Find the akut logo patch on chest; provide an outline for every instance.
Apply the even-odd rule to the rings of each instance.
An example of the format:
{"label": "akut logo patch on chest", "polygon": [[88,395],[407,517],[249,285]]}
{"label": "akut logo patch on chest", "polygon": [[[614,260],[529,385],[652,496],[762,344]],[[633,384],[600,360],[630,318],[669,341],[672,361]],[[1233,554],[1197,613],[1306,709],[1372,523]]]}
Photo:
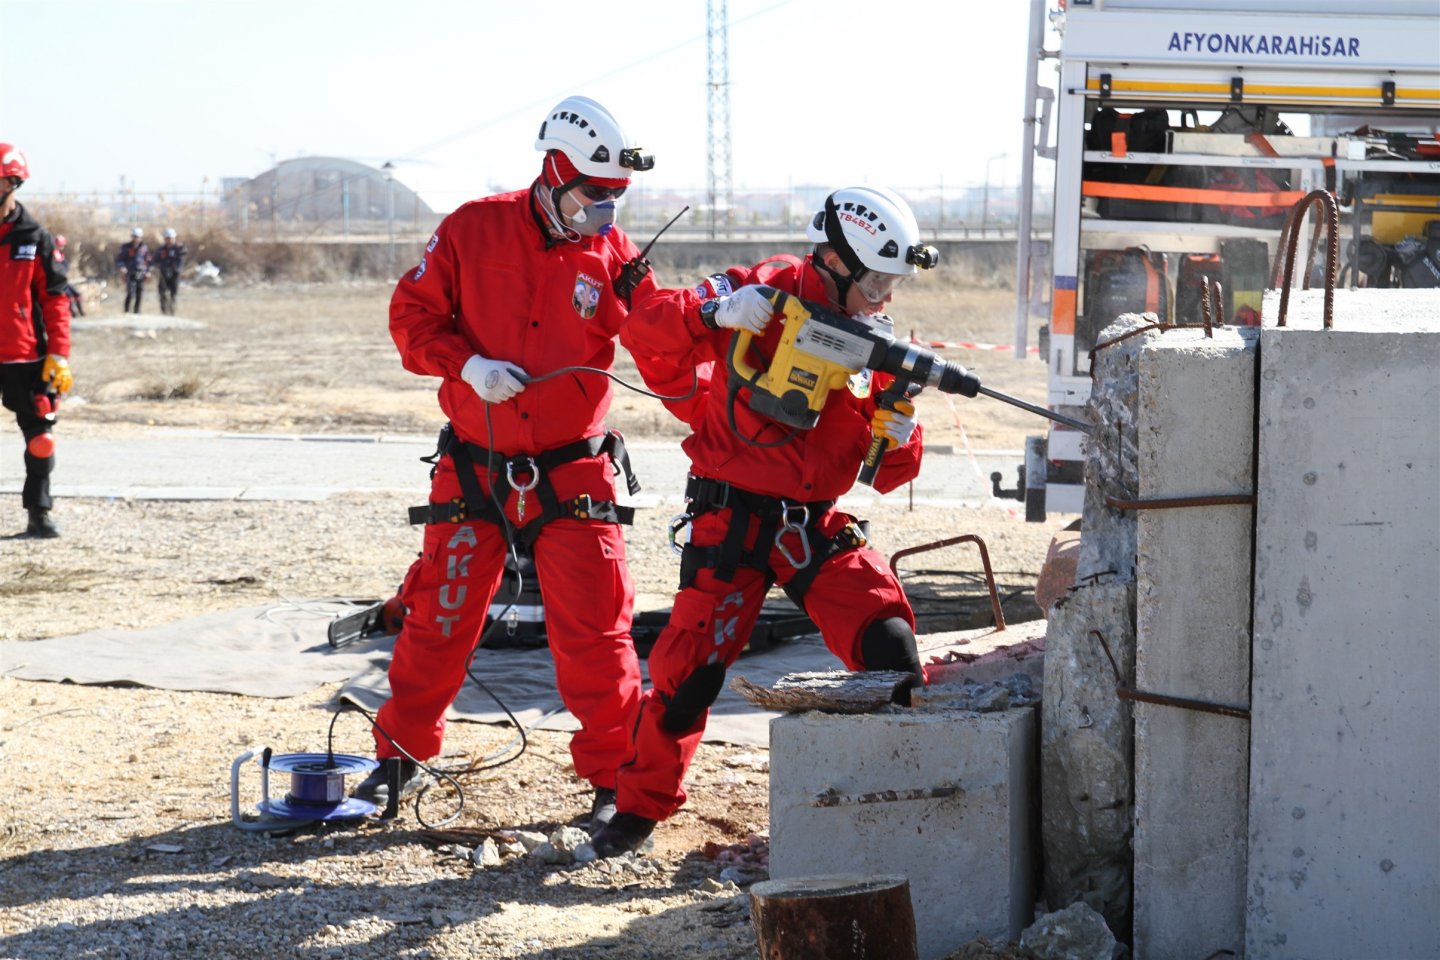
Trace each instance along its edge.
{"label": "akut logo patch on chest", "polygon": [[581,317],[588,320],[593,318],[597,313],[603,286],[602,282],[582,271],[578,271],[576,276],[572,294],[572,306]]}

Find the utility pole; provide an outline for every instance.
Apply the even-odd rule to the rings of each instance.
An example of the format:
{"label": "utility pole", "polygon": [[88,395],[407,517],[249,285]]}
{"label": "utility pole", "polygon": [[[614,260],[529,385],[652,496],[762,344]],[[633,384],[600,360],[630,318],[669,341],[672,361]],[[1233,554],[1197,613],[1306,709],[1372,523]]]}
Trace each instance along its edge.
{"label": "utility pole", "polygon": [[707,0],[707,135],[708,147],[707,168],[711,217],[710,230],[712,239],[718,235],[717,211],[723,205],[728,220],[733,211],[728,66],[728,17],[726,0]]}
{"label": "utility pole", "polygon": [[389,270],[393,275],[395,256],[394,229],[394,179],[393,175],[394,164],[387,160],[382,166],[387,187],[387,228],[388,244],[387,265]]}

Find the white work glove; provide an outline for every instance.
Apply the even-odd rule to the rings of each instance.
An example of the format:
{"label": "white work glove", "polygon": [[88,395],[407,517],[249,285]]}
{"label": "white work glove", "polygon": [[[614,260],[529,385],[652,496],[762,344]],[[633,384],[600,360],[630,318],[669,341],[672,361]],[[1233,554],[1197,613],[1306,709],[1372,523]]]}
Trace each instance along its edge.
{"label": "white work glove", "polygon": [[872,419],[871,425],[873,435],[883,435],[897,447],[905,444],[913,433],[917,423],[914,405],[908,400],[897,400],[894,409],[878,408]]}
{"label": "white work glove", "polygon": [[720,299],[713,315],[714,322],[719,327],[735,330],[746,330],[755,334],[762,333],[770,321],[774,308],[772,304],[756,286],[744,286],[733,294]]}
{"label": "white work glove", "polygon": [[524,390],[526,383],[521,379],[529,377],[522,369],[511,363],[486,358],[477,354],[468,359],[461,371],[461,378],[470,385],[483,400],[492,403],[500,403],[510,400]]}

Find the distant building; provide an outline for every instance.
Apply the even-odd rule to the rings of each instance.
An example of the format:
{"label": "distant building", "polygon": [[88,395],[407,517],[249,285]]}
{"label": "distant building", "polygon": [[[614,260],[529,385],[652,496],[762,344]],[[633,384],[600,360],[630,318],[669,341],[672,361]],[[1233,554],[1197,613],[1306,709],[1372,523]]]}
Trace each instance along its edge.
{"label": "distant building", "polygon": [[368,231],[391,220],[400,225],[430,229],[440,218],[414,191],[397,180],[387,180],[384,170],[339,157],[305,157],[285,161],[252,179],[229,186],[232,181],[226,181],[225,202],[230,218],[236,222],[276,222],[326,225],[337,233],[352,228]]}

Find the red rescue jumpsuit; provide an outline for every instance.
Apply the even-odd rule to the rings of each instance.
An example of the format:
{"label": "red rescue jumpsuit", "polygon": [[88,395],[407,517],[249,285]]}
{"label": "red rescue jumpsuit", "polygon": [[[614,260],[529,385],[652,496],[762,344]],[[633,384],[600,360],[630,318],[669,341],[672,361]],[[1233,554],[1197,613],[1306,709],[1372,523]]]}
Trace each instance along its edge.
{"label": "red rescue jumpsuit", "polygon": [[[628,312],[610,284],[637,249],[621,230],[573,243],[548,239],[527,190],[474,200],[444,218],[415,270],[400,279],[392,299],[389,326],[406,370],[440,378],[439,402],[459,439],[505,456],[537,454],[602,434],[612,386],[605,376],[576,371],[534,383],[506,403],[486,404],[459,375],[472,354],[510,361],[534,378],[573,364],[611,369],[615,336]],[[630,755],[629,737],[642,682],[630,632],[634,597],[621,529],[612,523],[561,518],[546,523],[533,546],[558,690],[581,727],[570,742],[575,771],[598,787],[613,787],[616,766]],[[500,525],[472,520],[426,525],[423,552],[401,589],[407,612],[388,673],[393,697],[378,711],[378,725],[422,761],[440,752],[447,709],[465,680],[465,667],[501,578],[507,545]],[[599,502],[617,499],[611,460],[594,455],[555,466],[547,477],[561,501],[587,493]],[[453,459],[445,455],[433,473],[430,501],[442,504],[462,495]],[[492,495],[485,461],[473,467],[485,495],[500,497],[513,524],[520,526],[518,496],[501,474]],[[377,732],[377,753],[382,759],[399,753]],[[532,492],[524,519],[532,523],[541,506]],[[655,282],[647,277],[636,296],[653,293]]]}
{"label": "red rescue jumpsuit", "polygon": [[[699,319],[698,304],[718,288],[763,283],[821,305],[828,302],[824,282],[812,262],[782,255],[748,269],[736,267],[694,290],[666,291],[637,306],[620,336],[650,387],[661,394],[677,395],[689,388],[693,371],[699,370],[703,382],[698,398],[666,405],[694,430],[683,444],[694,476],[726,481],[736,488],[797,503],[834,500],[851,488],[871,439],[870,421],[877,407],[869,388],[832,391],[814,429],[796,431],[791,441],[771,448],[753,444],[779,441],[791,428],[751,412],[742,389],[732,411],[740,436],[731,428],[725,357],[734,331],[707,329]],[[708,709],[684,730],[667,729],[664,719],[679,686],[706,665],[731,665],[747,643],[769,585],[762,571],[742,565],[728,582],[703,567],[676,595],[670,620],[647,660],[653,688],[644,691],[635,742],[635,760],[620,768],[617,809],[655,820],[666,819],[685,802],[682,779],[704,732]],[[819,628],[826,644],[851,670],[861,669],[860,640],[867,625],[884,618],[901,617],[914,629],[913,611],[889,565],[873,550],[863,547],[840,552],[827,559],[803,597],[805,610]],[[909,442],[884,454],[874,488],[885,493],[917,476],[923,449],[918,425]],[[721,545],[730,526],[732,509],[703,512],[692,520],[689,543],[701,547]],[[767,559],[779,585],[786,585],[798,571],[773,545]],[[854,519],[830,506],[817,520],[821,533],[831,537]],[[757,347],[768,361],[781,334],[781,323],[772,322]],[[745,547],[755,544],[759,522],[752,516]],[[786,544],[791,556],[801,556],[797,536]],[[719,671],[711,666],[712,688],[718,693]],[[877,374],[877,390],[890,380]]]}
{"label": "red rescue jumpsuit", "polygon": [[22,505],[28,509],[51,509],[49,480],[54,464],[53,445],[48,441],[55,422],[36,412],[35,394],[43,389],[43,361],[47,355],[70,357],[70,305],[65,293],[65,279],[54,267],[52,237],[17,202],[14,218],[0,225],[0,401],[13,412],[26,442],[24,457],[26,477],[22,491]]}

